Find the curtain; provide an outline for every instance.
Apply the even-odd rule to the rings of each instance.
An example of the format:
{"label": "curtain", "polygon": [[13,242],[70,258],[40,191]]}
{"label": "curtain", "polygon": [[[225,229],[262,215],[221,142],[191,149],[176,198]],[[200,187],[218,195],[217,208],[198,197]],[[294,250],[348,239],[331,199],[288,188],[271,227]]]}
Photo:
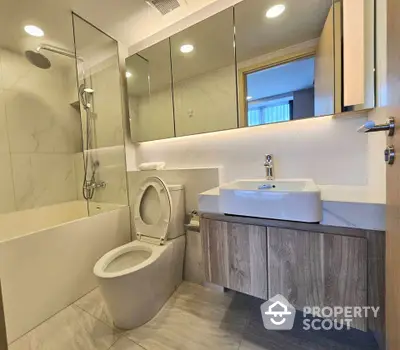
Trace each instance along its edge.
{"label": "curtain", "polygon": [[261,107],[249,108],[248,113],[248,126],[252,126],[279,122],[286,121],[290,120],[290,103],[286,103],[281,105],[265,106]]}

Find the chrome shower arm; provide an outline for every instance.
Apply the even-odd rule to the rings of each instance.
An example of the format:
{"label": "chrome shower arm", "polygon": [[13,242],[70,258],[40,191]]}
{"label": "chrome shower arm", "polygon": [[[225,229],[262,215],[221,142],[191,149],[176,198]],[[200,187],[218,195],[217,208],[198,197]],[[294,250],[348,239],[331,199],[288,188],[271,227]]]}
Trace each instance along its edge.
{"label": "chrome shower arm", "polygon": [[75,55],[75,53],[66,49],[50,45],[46,44],[42,44],[38,47],[37,47],[36,51],[39,52],[42,50],[44,50],[62,55],[67,57],[74,58],[82,62],[84,62],[83,58],[79,56]]}

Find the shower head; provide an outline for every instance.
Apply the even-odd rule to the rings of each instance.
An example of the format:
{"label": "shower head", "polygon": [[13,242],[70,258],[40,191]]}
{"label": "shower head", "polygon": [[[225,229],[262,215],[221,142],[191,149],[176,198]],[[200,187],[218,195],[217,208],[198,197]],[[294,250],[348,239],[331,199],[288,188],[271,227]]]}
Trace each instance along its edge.
{"label": "shower head", "polygon": [[44,55],[37,51],[36,51],[29,50],[25,52],[25,55],[29,62],[39,68],[44,69],[48,69],[51,67],[51,63],[48,58],[44,56]]}
{"label": "shower head", "polygon": [[43,69],[47,69],[51,67],[51,63],[48,58],[41,53],[42,50],[44,50],[61,55],[67,57],[75,59],[81,62],[84,62],[83,58],[78,56],[73,52],[66,49],[46,44],[42,44],[42,45],[38,47],[35,51],[29,50],[24,53],[29,62],[38,67]]}

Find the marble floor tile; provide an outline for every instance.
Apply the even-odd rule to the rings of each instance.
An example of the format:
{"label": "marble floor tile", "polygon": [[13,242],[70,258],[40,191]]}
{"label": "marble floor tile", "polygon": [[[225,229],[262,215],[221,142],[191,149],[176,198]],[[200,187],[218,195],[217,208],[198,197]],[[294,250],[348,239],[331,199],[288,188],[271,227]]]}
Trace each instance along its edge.
{"label": "marble floor tile", "polygon": [[263,300],[232,292],[223,293],[194,284],[184,282],[154,318],[146,324],[131,331],[120,331],[113,328],[113,323],[99,289],[94,290],[29,333],[12,344],[9,350],[184,350],[351,350],[378,350],[377,345],[371,334],[356,330],[346,331],[303,331],[302,314],[297,314],[294,328],[290,331],[267,331],[263,326],[259,307]]}
{"label": "marble floor tile", "polygon": [[129,331],[124,335],[148,350],[174,350],[178,349],[199,350],[208,349],[237,350],[243,333],[249,319],[252,299],[239,294],[216,292],[195,284],[183,283],[158,314],[148,323],[136,329]]}
{"label": "marble floor tile", "polygon": [[10,345],[8,350],[108,350],[118,339],[118,334],[112,329],[102,322],[93,317],[86,312],[75,306],[70,306],[54,316],[27,334]]}
{"label": "marble floor tile", "polygon": [[293,350],[378,350],[378,347],[371,333],[367,333],[353,329],[349,331],[303,331],[303,319],[301,313],[297,313],[294,328],[290,331],[269,331],[264,328],[259,310],[253,310],[249,323],[245,330],[239,350],[284,350],[288,349]]}
{"label": "marble floor tile", "polygon": [[139,345],[134,343],[134,342],[124,337],[122,337],[109,349],[112,350],[147,350],[145,349]]}
{"label": "marble floor tile", "polygon": [[113,320],[108,310],[99,288],[96,288],[91,292],[86,295],[77,301],[76,301],[74,305],[77,306],[99,320],[105,323],[111,327],[118,331],[114,326]]}

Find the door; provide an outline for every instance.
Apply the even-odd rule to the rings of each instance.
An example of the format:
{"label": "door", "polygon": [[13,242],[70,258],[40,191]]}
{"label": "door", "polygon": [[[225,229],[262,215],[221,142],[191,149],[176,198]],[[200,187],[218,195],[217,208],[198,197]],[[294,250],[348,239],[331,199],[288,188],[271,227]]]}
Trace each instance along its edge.
{"label": "door", "polygon": [[[400,160],[398,156],[393,165],[387,165],[387,208],[386,231],[386,331],[387,349],[392,350],[400,350],[400,253]],[[388,117],[393,116],[396,120],[397,131],[393,137],[388,137],[388,145],[393,145],[398,155],[400,151],[400,134],[399,130],[400,120],[400,45],[399,41],[400,33],[400,22],[398,17],[400,13],[400,4],[399,0],[388,0],[387,5],[387,87],[388,91],[386,112]]]}
{"label": "door", "polygon": [[0,350],[6,350],[8,349],[7,344],[7,338],[5,325],[4,312],[3,305],[1,287],[1,283],[0,286]]}

